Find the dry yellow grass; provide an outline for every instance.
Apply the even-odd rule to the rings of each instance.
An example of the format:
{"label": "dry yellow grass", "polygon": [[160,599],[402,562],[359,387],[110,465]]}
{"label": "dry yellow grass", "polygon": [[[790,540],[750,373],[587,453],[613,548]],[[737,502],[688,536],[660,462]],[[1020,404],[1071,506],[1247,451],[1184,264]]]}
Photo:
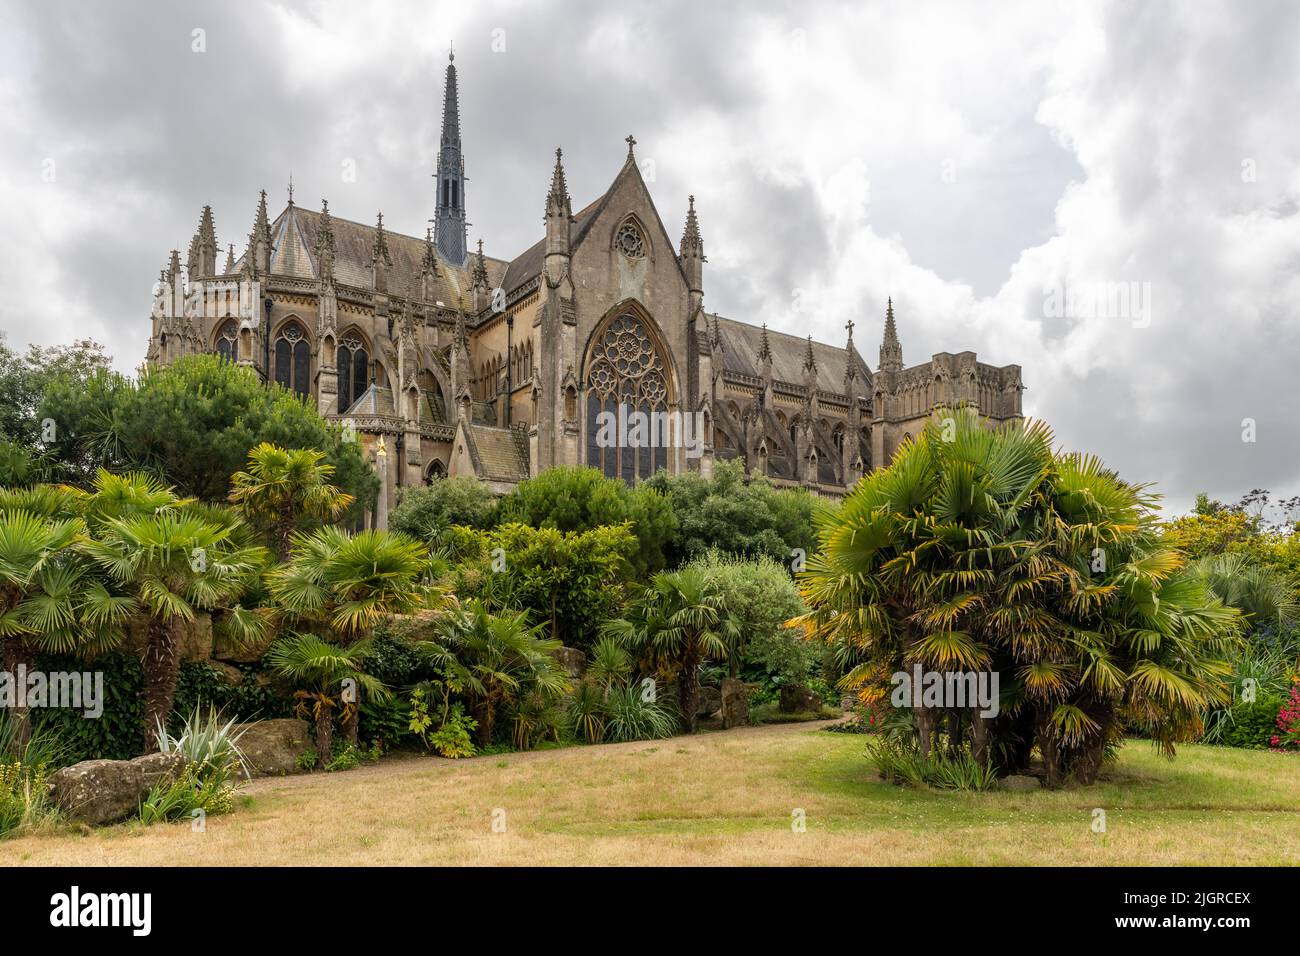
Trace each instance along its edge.
{"label": "dry yellow grass", "polygon": [[[1059,865],[1300,864],[1300,763],[1277,755],[1203,747],[1185,747],[1173,764],[1155,756],[1144,743],[1130,742],[1110,779],[1086,789],[1055,792],[964,794],[904,790],[879,781],[862,755],[862,737],[824,733],[813,724],[745,729],[659,741],[451,761],[432,758],[392,759],[349,772],[259,780],[246,787],[247,803],[227,816],[208,818],[206,832],[193,833],[188,823],[35,834],[0,843],[0,865],[226,865],[611,864],[615,865],[730,864],[1041,864]],[[1106,809],[1107,833],[1091,830],[1094,807]],[[806,815],[806,832],[794,832],[790,819],[797,808]],[[493,811],[505,810],[505,833],[492,832]]]}

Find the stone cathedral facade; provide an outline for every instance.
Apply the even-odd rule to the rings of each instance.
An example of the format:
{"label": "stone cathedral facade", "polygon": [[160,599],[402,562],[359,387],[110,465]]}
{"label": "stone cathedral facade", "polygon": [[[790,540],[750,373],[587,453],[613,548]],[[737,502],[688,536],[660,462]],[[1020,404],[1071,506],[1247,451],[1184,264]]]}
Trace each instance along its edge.
{"label": "stone cathedral facade", "polygon": [[[922,364],[905,366],[892,303],[887,304],[876,372],[853,345],[853,322],[842,346],[800,338],[709,312],[704,303],[705,247],[692,197],[676,249],[648,191],[629,135],[626,158],[602,196],[574,211],[558,149],[545,202],[545,235],[513,258],[497,258],[469,245],[456,66],[446,68],[443,127],[437,163],[434,227],[418,238],[386,230],[382,213],[369,225],[336,217],[324,201],[318,211],[289,203],[272,219],[263,191],[242,256],[231,245],[220,262],[212,208],[204,207],[184,265],[174,250],[155,290],[147,363],[166,364],[187,353],[215,353],[313,401],[323,415],[353,427],[373,462],[383,441],[390,506],[399,486],[419,485],[444,476],[473,475],[502,491],[552,465],[584,463],[631,482],[660,469],[710,472],[716,459],[741,459],[749,473],[839,496],[867,471],[885,464],[937,404],[967,402],[996,422],[1021,416],[1021,367],[987,365],[972,352],[938,353]],[[699,422],[702,446],[688,449],[678,440],[626,448],[597,440],[601,415],[622,407]]]}

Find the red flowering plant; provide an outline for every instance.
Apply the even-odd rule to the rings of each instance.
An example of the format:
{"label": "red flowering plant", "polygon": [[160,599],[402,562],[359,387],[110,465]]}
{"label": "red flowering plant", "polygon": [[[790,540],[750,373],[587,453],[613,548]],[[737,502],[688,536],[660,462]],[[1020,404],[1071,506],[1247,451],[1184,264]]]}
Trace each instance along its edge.
{"label": "red flowering plant", "polygon": [[1289,698],[1283,702],[1276,719],[1276,723],[1280,733],[1272,736],[1270,740],[1271,749],[1277,752],[1300,753],[1300,682],[1292,686]]}

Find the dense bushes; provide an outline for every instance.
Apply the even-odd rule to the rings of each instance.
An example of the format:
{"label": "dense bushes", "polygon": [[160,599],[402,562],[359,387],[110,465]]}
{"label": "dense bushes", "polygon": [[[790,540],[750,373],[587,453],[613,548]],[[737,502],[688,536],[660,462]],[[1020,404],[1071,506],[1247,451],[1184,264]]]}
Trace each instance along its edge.
{"label": "dense bushes", "polygon": [[[143,752],[143,669],[139,659],[132,654],[118,650],[88,661],[50,655],[38,658],[37,665],[42,671],[96,671],[104,673],[103,715],[96,719],[84,719],[81,711],[58,708],[41,708],[31,711],[34,730],[59,739],[67,764],[89,759],[129,759]],[[292,707],[284,688],[270,682],[263,664],[238,664],[243,677],[238,686],[205,662],[182,663],[175,700],[167,727],[179,733],[187,716],[199,709],[214,707],[226,717],[241,722],[290,716]]]}
{"label": "dense bushes", "polygon": [[141,467],[159,476],[182,493],[208,501],[224,501],[230,489],[230,476],[245,465],[250,450],[262,441],[290,448],[322,450],[334,471],[334,482],[358,501],[356,514],[374,504],[379,480],[361,455],[360,447],[322,417],[314,405],[280,387],[266,387],[253,371],[207,355],[194,355],[162,368],[145,368],[137,382],[101,369],[83,381],[59,377],[48,384],[36,416],[55,421],[56,439],[47,446],[50,454],[63,464],[70,481],[87,483],[99,466],[118,472]]}

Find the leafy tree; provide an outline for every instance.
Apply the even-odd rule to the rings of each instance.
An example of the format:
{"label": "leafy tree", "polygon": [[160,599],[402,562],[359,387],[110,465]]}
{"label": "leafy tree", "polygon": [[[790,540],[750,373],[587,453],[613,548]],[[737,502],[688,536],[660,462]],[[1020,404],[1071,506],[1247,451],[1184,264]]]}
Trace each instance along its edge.
{"label": "leafy tree", "polygon": [[436,547],[446,543],[448,533],[453,526],[461,525],[478,530],[488,530],[497,524],[497,496],[482,482],[468,475],[434,481],[428,485],[398,488],[398,503],[389,516],[389,528]]}
{"label": "leafy tree", "polygon": [[604,633],[645,654],[662,670],[675,674],[678,689],[681,721],[685,732],[694,733],[699,693],[699,667],[709,659],[727,659],[729,642],[734,640],[733,625],[727,620],[723,594],[711,577],[698,568],[687,568],[677,572],[660,572],[630,603],[623,617],[607,623]]}
{"label": "leafy tree", "polygon": [[691,471],[673,476],[661,471],[638,486],[667,495],[676,519],[676,529],[666,553],[667,563],[672,568],[714,550],[745,557],[766,557],[789,566],[794,548],[809,554],[815,543],[814,513],[832,507],[803,489],[777,489],[764,478],[747,479],[740,462],[716,462],[712,479]]}
{"label": "leafy tree", "polygon": [[616,611],[626,586],[635,577],[631,563],[637,544],[628,524],[604,526],[581,532],[561,532],[552,528],[539,529],[511,522],[485,533],[459,528],[450,548],[460,561],[453,574],[453,589],[460,596],[477,596],[492,610],[522,609],[555,640],[580,648],[589,648],[603,622]]}
{"label": "leafy tree", "polygon": [[373,698],[383,699],[390,694],[384,684],[363,668],[372,648],[370,641],[359,641],[345,647],[324,640],[313,634],[292,634],[274,642],[267,650],[266,659],[273,670],[299,685],[306,685],[295,692],[299,713],[305,717],[310,716],[315,725],[317,766],[326,766],[331,760],[335,710],[339,711],[344,724],[355,726],[359,697],[345,692],[344,681],[351,681],[358,691],[364,691]]}
{"label": "leafy tree", "polygon": [[248,470],[232,474],[230,501],[238,507],[247,520],[271,532],[279,560],[283,563],[289,559],[291,536],[303,519],[323,521],[338,517],[354,500],[329,482],[334,472],[333,466],[322,463],[325,453],[312,449],[286,449],[264,442],[249,451]]}
{"label": "leafy tree", "polygon": [[4,342],[4,333],[0,332],[0,393],[7,397],[0,409],[0,438],[6,438],[22,446],[32,448],[43,442],[41,422],[37,412],[46,391],[52,382],[58,380],[75,387],[111,367],[111,360],[100,344],[88,339],[76,341],[70,345],[43,347],[32,344],[21,357]]}
{"label": "leafy tree", "polygon": [[637,543],[637,550],[631,559],[638,574],[645,575],[666,567],[666,555],[675,527],[673,512],[666,498],[646,481],[630,489],[623,481],[604,477],[596,468],[563,466],[548,469],[518,485],[500,504],[500,521],[522,523],[534,528],[553,528],[562,532],[583,532],[629,522]]}
{"label": "leafy tree", "polygon": [[802,629],[786,628],[786,622],[808,611],[786,566],[766,558],[748,560],[712,552],[687,566],[708,575],[721,594],[727,619],[732,623],[736,639],[730,647],[729,661],[732,678],[737,677],[742,666],[752,665],[778,684],[798,684],[807,680],[820,660],[822,648],[819,643],[807,640]]}
{"label": "leafy tree", "polygon": [[324,419],[313,404],[277,385],[265,386],[253,370],[207,355],[192,355],[161,368],[147,367],[136,382],[100,370],[83,383],[73,384],[58,378],[47,389],[38,414],[56,421],[58,437],[51,448],[68,469],[70,480],[87,484],[101,465],[111,470],[142,469],[161,477],[181,494],[215,502],[226,500],[230,475],[244,467],[251,449],[264,442],[287,448],[321,450],[334,472],[334,482],[358,501],[354,508],[369,508],[377,497],[378,481],[355,442],[347,440],[342,430]]}

